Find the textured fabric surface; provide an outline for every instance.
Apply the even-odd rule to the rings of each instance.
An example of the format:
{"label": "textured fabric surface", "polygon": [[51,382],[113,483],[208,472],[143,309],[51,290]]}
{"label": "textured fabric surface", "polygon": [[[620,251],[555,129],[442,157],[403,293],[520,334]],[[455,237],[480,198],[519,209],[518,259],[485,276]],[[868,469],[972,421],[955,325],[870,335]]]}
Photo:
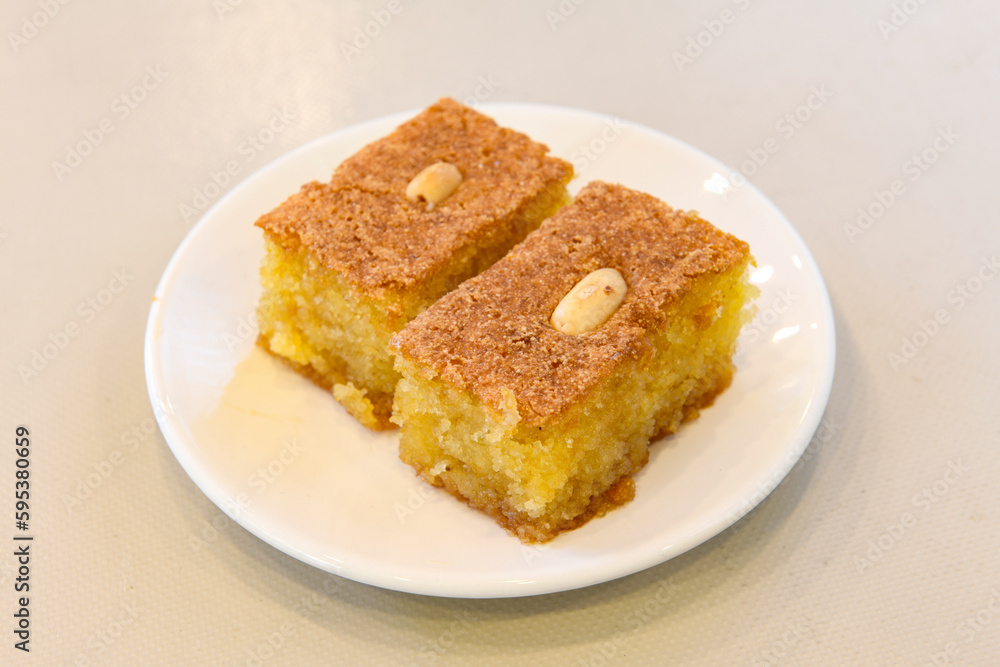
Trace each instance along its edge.
{"label": "textured fabric surface", "polygon": [[[551,664],[582,665],[995,665],[1000,654],[1000,276],[1000,212],[996,197],[1000,11],[994,3],[848,2],[829,3],[560,1],[491,3],[190,0],[150,3],[16,0],[2,5],[1,89],[0,348],[0,509],[0,664],[76,665]],[[466,101],[527,101],[590,109],[662,130],[734,165],[783,210],[815,254],[831,293],[839,337],[836,377],[824,422],[802,461],[756,511],[713,540],[656,568],[604,585],[536,598],[496,600],[436,599],[386,591],[330,576],[275,550],[233,523],[202,494],[174,459],[155,424],[145,387],[141,347],[151,296],[170,257],[204,209],[268,161],[329,132],[393,112],[424,107],[445,94]],[[15,650],[14,428],[21,423],[31,429],[31,653]],[[580,170],[592,156],[568,156]]]}

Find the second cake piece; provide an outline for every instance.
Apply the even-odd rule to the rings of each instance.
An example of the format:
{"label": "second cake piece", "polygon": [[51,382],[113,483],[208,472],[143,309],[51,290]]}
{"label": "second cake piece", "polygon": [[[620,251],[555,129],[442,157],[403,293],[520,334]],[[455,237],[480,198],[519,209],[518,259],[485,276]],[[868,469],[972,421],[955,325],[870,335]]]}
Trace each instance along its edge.
{"label": "second cake piece", "polygon": [[571,164],[548,155],[548,149],[521,133],[498,126],[492,119],[452,100],[443,99],[387,136],[366,146],[339,166],[329,183],[312,182],[255,223],[265,231],[267,253],[260,272],[264,290],[258,310],[261,345],[334,394],[353,416],[371,429],[389,428],[393,391],[399,377],[386,350],[390,336],[439,297],[492,264],[569,199],[564,185],[573,177]]}
{"label": "second cake piece", "polygon": [[441,487],[485,512],[525,542],[545,541],[633,498],[633,475],[647,462],[650,439],[675,431],[729,385],[733,371],[732,358],[741,326],[749,320],[756,289],[747,280],[752,258],[746,243],[715,228],[692,212],[676,211],[650,195],[597,181],[582,190],[573,204],[562,209],[499,262],[437,302],[392,339],[397,368],[404,375],[396,390],[394,420],[402,425],[400,455],[425,481]]}

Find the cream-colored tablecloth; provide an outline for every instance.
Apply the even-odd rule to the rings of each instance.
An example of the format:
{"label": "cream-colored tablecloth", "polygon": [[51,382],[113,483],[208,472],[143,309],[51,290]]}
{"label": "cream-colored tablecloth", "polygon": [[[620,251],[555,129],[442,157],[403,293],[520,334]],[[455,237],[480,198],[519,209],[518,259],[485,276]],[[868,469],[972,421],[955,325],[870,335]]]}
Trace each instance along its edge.
{"label": "cream-colored tablecloth", "polygon": [[[372,664],[1000,665],[1000,266],[1000,200],[997,193],[1000,95],[1000,11],[994,3],[909,0],[785,3],[756,0],[612,3],[606,0],[489,3],[395,0],[364,2],[193,0],[170,2],[19,0],[3,3],[0,66],[2,160],[0,482],[0,664],[76,665],[201,664],[250,665]],[[144,384],[142,342],[151,296],[165,265],[204,207],[269,161],[317,137],[370,118],[425,106],[444,94],[469,101],[528,101],[595,110],[671,133],[738,168],[783,210],[809,245],[826,277],[837,321],[837,369],[825,426],[806,457],[760,507],[735,527],[672,561],[618,581],[566,593],[524,599],[456,600],[403,595],[332,577],[271,548],[223,516],[181,470],[156,427]],[[20,575],[15,541],[15,427],[30,428],[30,654],[15,649]],[[237,172],[213,188],[213,175],[232,160]]]}

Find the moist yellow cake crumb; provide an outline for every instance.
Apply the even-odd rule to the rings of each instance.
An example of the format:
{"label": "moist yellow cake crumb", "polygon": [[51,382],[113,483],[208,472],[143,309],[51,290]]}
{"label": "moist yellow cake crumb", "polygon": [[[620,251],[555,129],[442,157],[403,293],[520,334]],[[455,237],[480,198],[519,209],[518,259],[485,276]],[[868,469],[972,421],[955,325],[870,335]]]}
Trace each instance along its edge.
{"label": "moist yellow cake crumb", "polygon": [[[563,208],[495,265],[438,301],[390,339],[396,368],[403,376],[395,392],[393,421],[401,425],[400,455],[425,481],[441,487],[488,514],[525,542],[543,542],[631,500],[636,491],[632,475],[646,464],[650,440],[674,432],[730,384],[738,331],[750,319],[757,290],[747,282],[753,259],[746,243],[715,228],[695,213],[676,210],[648,194],[597,181],[584,188],[572,205]],[[555,331],[549,320],[556,306],[583,277],[603,267],[618,271],[628,291],[609,319],[592,331],[571,335]]]}
{"label": "moist yellow cake crumb", "polygon": [[[500,127],[488,117],[447,97],[341,163],[328,183],[312,182],[255,223],[265,232],[266,254],[261,270],[263,293],[258,310],[259,344],[332,393],[357,420],[372,429],[390,428],[392,397],[399,376],[386,349],[390,336],[443,294],[490,266],[569,199],[565,186],[572,176],[571,164],[549,155],[547,147],[516,131]],[[413,182],[420,173],[439,163],[447,164],[448,192],[431,182]]]}

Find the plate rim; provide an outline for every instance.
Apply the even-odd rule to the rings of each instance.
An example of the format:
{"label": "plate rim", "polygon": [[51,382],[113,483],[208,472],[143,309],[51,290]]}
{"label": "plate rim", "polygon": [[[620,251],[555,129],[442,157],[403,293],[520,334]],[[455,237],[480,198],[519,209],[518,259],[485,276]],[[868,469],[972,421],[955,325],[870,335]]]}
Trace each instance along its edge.
{"label": "plate rim", "polygon": [[[749,513],[776,489],[798,462],[820,424],[830,399],[836,368],[836,324],[828,288],[814,256],[798,231],[776,205],[748,180],[739,187],[748,190],[784,228],[800,252],[797,256],[813,280],[820,297],[819,303],[826,342],[821,361],[823,371],[805,415],[787,442],[796,446],[782,449],[784,454],[763,479],[773,482],[773,486],[754,503],[745,498],[737,502],[740,507],[722,519],[706,524],[683,539],[646,557],[632,560],[629,567],[610,575],[582,581],[579,571],[547,578],[544,583],[498,585],[494,580],[475,590],[468,590],[466,584],[452,585],[439,579],[424,582],[398,581],[390,575],[376,576],[334,565],[275,537],[259,526],[248,512],[230,511],[224,506],[228,501],[206,470],[190,454],[192,445],[169,405],[165,374],[157,354],[164,307],[164,296],[178,279],[178,270],[189,250],[206,231],[218,212],[247,189],[283,165],[301,158],[323,144],[374,127],[404,122],[420,110],[407,110],[378,117],[344,127],[316,138],[272,160],[250,174],[205,210],[174,251],[157,283],[144,334],[144,366],[147,391],[155,418],[174,457],[201,492],[232,520],[259,539],[282,552],[321,570],[359,582],[395,591],[439,597],[481,599],[523,597],[569,591],[626,577],[663,563],[696,547],[725,531]],[[720,173],[732,173],[732,168],[704,151],[660,130],[627,120],[593,111],[549,104],[510,102],[494,102],[481,105],[481,110],[491,115],[509,110],[534,114],[570,114],[601,122],[613,120],[662,140],[715,166]],[[177,450],[181,442],[187,446],[182,453]]]}

